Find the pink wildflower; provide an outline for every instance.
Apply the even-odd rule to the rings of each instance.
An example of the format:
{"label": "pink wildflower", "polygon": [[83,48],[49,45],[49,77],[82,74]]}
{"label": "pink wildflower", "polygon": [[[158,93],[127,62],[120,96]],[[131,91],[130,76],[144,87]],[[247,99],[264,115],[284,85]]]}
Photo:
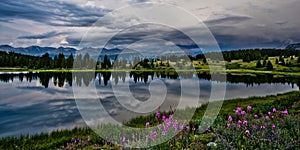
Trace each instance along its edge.
{"label": "pink wildflower", "polygon": [[246,136],[250,136],[250,131],[248,130],[245,131],[246,135]]}
{"label": "pink wildflower", "polygon": [[249,106],[247,106],[248,113],[249,112],[253,109],[252,108],[249,104]]}
{"label": "pink wildflower", "polygon": [[276,127],[274,123],[272,123],[272,129],[276,129],[274,128]]}
{"label": "pink wildflower", "polygon": [[232,122],[233,119],[232,116],[229,116],[228,119],[229,122]]}
{"label": "pink wildflower", "polygon": [[148,122],[146,122],[146,128],[149,128],[150,127],[150,123]]}

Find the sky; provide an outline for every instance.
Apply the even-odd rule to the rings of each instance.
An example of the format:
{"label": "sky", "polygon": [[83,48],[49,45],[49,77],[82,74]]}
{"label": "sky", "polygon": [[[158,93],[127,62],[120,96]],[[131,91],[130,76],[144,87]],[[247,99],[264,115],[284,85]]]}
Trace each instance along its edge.
{"label": "sky", "polygon": [[0,44],[7,44],[16,47],[25,47],[33,45],[59,47],[61,46],[78,48],[89,47],[131,48],[166,49],[186,48],[189,49],[206,49],[219,47],[223,50],[246,48],[262,48],[269,47],[280,48],[292,43],[300,42],[300,21],[299,17],[300,11],[300,0],[288,0],[284,1],[274,0],[181,0],[54,0],[0,0]]}

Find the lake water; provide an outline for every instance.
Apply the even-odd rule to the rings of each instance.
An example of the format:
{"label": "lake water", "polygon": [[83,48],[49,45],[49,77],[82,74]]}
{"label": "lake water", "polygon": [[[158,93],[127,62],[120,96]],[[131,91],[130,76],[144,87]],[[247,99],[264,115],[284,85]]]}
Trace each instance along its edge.
{"label": "lake water", "polygon": [[[77,107],[80,100],[92,99],[100,102],[111,117],[120,122],[123,122],[135,116],[144,115],[155,112],[155,111],[144,113],[137,113],[130,111],[123,107],[127,105],[133,108],[138,104],[130,100],[118,101],[112,88],[115,87],[129,85],[130,92],[132,96],[142,102],[150,98],[149,85],[155,81],[161,81],[157,86],[162,83],[165,85],[166,95],[163,102],[154,103],[154,105],[160,105],[159,110],[168,110],[171,106],[175,109],[181,97],[181,83],[183,80],[186,85],[199,82],[200,92],[198,104],[207,102],[210,97],[212,84],[226,87],[226,92],[225,99],[238,98],[242,98],[252,96],[263,96],[272,94],[283,93],[295,90],[299,90],[300,79],[281,77],[276,77],[272,75],[263,75],[259,76],[249,75],[227,75],[227,81],[220,79],[211,80],[210,75],[206,74],[199,74],[187,73],[182,75],[163,73],[140,73],[142,74],[120,72],[91,74],[89,73],[78,75],[72,78],[72,73],[32,73],[0,73],[0,137],[11,136],[17,136],[21,134],[31,134],[50,131],[57,129],[70,128],[77,126],[85,126],[86,124],[82,118]],[[92,95],[93,89],[80,97],[74,97],[73,87],[86,87],[89,85],[95,85],[96,97]],[[128,91],[123,92],[119,90],[117,94],[120,96],[128,94]],[[153,84],[154,90],[160,91],[160,88]],[[89,106],[85,108],[92,111],[94,106]],[[187,107],[189,102],[187,101]]]}

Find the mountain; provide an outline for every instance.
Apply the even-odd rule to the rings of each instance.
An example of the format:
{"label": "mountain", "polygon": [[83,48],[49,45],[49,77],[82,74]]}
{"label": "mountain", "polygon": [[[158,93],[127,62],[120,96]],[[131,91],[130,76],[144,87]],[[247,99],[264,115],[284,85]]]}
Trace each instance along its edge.
{"label": "mountain", "polygon": [[287,47],[286,45],[286,49],[293,50],[300,50],[300,43],[295,43],[293,44],[289,44]]}
{"label": "mountain", "polygon": [[75,54],[77,50],[73,48],[68,48],[60,47],[56,48],[52,47],[47,47],[33,46],[22,48],[24,47],[19,47],[15,48],[8,45],[1,45],[0,47],[0,51],[11,52],[13,52],[28,55],[37,56],[41,56],[46,53],[49,53],[50,56],[53,57],[58,54],[61,53],[62,53],[67,56],[68,56],[72,53]]}
{"label": "mountain", "polygon": [[101,55],[118,55],[121,51],[121,50],[116,48],[112,49],[108,49],[104,48],[103,49],[99,48],[83,48],[79,50],[75,49],[76,48],[62,47],[57,47],[59,48],[51,47],[42,47],[38,46],[22,47],[17,47],[15,48],[11,46],[7,45],[0,45],[0,51],[11,52],[34,56],[41,56],[46,53],[47,53],[52,57],[59,54],[60,53],[62,53],[67,57],[72,53],[74,56],[80,54],[84,55],[88,52],[90,56],[94,58],[96,58],[100,55],[100,51],[101,51]]}

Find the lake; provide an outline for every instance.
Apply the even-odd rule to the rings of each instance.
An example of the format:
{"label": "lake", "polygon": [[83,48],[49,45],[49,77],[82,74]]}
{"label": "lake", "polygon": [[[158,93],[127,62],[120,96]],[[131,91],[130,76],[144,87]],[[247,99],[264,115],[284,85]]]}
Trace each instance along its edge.
{"label": "lake", "polygon": [[[111,88],[122,87],[128,84],[130,92],[134,98],[142,102],[150,98],[149,85],[159,80],[158,84],[151,85],[154,90],[160,91],[159,85],[164,83],[167,92],[163,102],[154,103],[154,105],[159,105],[159,110],[169,110],[171,105],[175,109],[178,104],[181,94],[181,87],[180,82],[191,83],[199,82],[200,92],[198,104],[204,103],[208,101],[210,97],[212,84],[226,86],[226,92],[225,99],[238,98],[243,98],[251,96],[262,96],[286,92],[295,90],[299,90],[300,79],[296,78],[268,75],[243,75],[227,74],[227,81],[216,78],[212,80],[210,75],[205,73],[194,73],[174,74],[163,72],[127,73],[123,72],[107,72],[91,74],[92,73],[80,73],[75,77],[70,73],[38,73],[20,72],[10,73],[4,72],[0,74],[0,88],[1,92],[0,97],[0,137],[11,136],[18,136],[21,134],[31,134],[50,131],[58,129],[72,128],[76,126],[86,126],[85,120],[83,120],[77,107],[78,101],[90,99],[99,101],[104,107],[111,117],[120,122],[123,122],[139,115],[146,115],[155,112],[157,109],[151,112],[143,113],[137,113],[127,110],[123,106],[135,107],[139,104],[125,98],[122,100],[122,96],[129,92],[120,90],[115,93]],[[86,87],[89,85],[95,85],[97,96],[87,94],[74,98],[73,87]],[[92,105],[85,108],[89,110],[94,109]],[[116,93],[122,101],[116,98]],[[99,119],[105,120],[105,117]]]}

